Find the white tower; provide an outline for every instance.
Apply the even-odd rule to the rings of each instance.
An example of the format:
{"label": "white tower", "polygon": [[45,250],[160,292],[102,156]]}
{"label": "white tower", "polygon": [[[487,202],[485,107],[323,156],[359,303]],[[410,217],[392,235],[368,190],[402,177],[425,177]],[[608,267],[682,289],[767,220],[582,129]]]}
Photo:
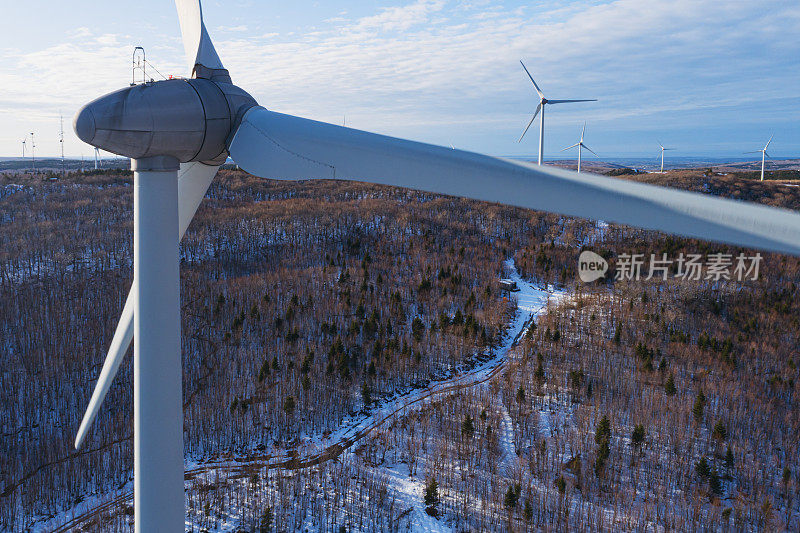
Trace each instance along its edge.
{"label": "white tower", "polygon": [[551,100],[547,99],[522,61],[520,62],[535,88],[540,100],[535,112],[518,141],[521,142],[527,132],[535,119],[541,113],[540,122],[539,151],[538,158],[538,164],[543,165],[544,141],[544,131],[545,133],[544,123],[545,107],[549,104],[575,103],[580,102],[591,102],[598,101],[594,99],[570,100]]}

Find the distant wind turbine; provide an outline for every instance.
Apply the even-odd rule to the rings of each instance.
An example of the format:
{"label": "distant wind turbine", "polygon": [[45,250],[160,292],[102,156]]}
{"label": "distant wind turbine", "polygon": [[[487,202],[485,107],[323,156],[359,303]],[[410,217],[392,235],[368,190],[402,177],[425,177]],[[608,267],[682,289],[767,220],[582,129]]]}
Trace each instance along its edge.
{"label": "distant wind turbine", "polygon": [[584,138],[586,126],[586,122],[584,124],[579,142],[562,150],[562,152],[576,147],[578,148],[578,161],[577,172],[580,173],[581,171],[582,153],[582,149],[584,148],[599,158],[598,154],[597,154],[584,144]]}
{"label": "distant wind turbine", "polygon": [[665,148],[661,142],[659,141],[658,143],[660,147],[661,151],[661,168],[660,172],[664,174],[664,152],[667,151],[672,151],[676,149],[672,148]]}
{"label": "distant wind turbine", "polygon": [[26,143],[27,135],[26,138],[22,140],[22,156],[23,160],[25,159],[26,155]]}
{"label": "distant wind turbine", "polygon": [[538,164],[543,165],[544,135],[544,122],[545,106],[549,104],[574,103],[581,102],[591,102],[598,101],[595,99],[568,100],[549,100],[547,99],[522,61],[520,62],[528,76],[532,82],[540,98],[540,101],[533,116],[518,141],[519,144],[522,140],[538,114],[541,113],[540,122],[539,150],[538,157]]}
{"label": "distant wind turbine", "polygon": [[762,155],[761,177],[761,181],[764,181],[765,175],[765,166],[766,158],[771,156],[766,152],[770,144],[774,137],[774,135],[770,137],[768,142],[762,150],[755,151],[751,152],[746,152],[746,154],[750,154],[761,153]]}

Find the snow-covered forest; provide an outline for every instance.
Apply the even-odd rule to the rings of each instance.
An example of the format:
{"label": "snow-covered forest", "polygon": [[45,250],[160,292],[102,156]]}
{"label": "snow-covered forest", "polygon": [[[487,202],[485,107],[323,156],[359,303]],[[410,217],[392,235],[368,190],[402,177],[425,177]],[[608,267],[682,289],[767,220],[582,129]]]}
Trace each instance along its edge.
{"label": "snow-covered forest", "polygon": [[[712,253],[727,247],[517,209],[378,186],[336,182],[273,182],[222,170],[181,246],[187,531],[485,531],[590,530],[789,530],[800,528],[800,467],[798,259],[766,254],[758,281],[576,281],[577,256],[587,246],[613,262],[622,253]],[[19,175],[0,176],[0,525],[0,530],[132,531],[132,371],[128,357],[83,450],[73,450],[72,441],[93,387],[131,281],[131,176],[106,171],[54,181]],[[797,189],[684,173],[671,177],[673,185],[795,208],[800,204]],[[497,280],[510,275],[522,292],[503,293]]]}

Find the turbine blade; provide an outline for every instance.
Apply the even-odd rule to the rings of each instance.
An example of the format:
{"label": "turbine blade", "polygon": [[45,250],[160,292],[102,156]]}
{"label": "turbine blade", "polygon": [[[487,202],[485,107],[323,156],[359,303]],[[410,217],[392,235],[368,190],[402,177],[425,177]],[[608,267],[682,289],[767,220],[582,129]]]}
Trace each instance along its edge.
{"label": "turbine blade", "polygon": [[561,150],[562,152],[579,146],[582,143],[577,143]]}
{"label": "turbine blade", "polygon": [[[134,303],[138,287],[134,279],[100,374],[88,406],[76,435],[75,446],[76,450],[82,445],[115,377],[133,339]],[[179,193],[179,239],[183,237],[206,193],[219,167],[205,165],[201,163],[181,164],[178,181]]]}
{"label": "turbine blade", "polygon": [[583,148],[587,150],[593,154],[597,157],[601,157],[587,146],[584,144],[582,144]]}
{"label": "turbine blade", "polygon": [[537,107],[537,108],[529,123],[527,125],[524,131],[518,141],[518,143],[520,143],[526,134],[533,122],[535,120],[539,113],[542,107],[542,106],[541,102]]}
{"label": "turbine blade", "polygon": [[115,377],[133,338],[133,324],[135,300],[138,288],[135,279],[121,313],[119,324],[115,332],[100,374],[88,406],[77,433],[75,441],[75,448],[79,449],[82,445]]}
{"label": "turbine blade", "polygon": [[272,112],[255,106],[247,112],[229,144],[230,154],[242,168],[260,177],[283,179],[339,179],[389,185],[557,213],[562,215],[614,222],[642,228],[742,246],[800,255],[800,214],[790,211],[612,178],[577,173],[373,134]]}
{"label": "turbine blade", "polygon": [[581,135],[580,142],[582,143],[584,139],[585,132],[586,126],[586,122],[584,122],[584,123]]}
{"label": "turbine blade", "polygon": [[196,77],[212,77],[215,73],[201,72],[198,66],[213,71],[224,71],[224,75],[228,76],[209,36],[203,19],[202,8],[200,0],[175,0],[177,10],[179,18],[184,47],[190,75]]}
{"label": "turbine blade", "polygon": [[596,102],[599,100],[595,99],[579,99],[577,100],[548,100],[547,104],[557,104],[568,103],[589,102]]}
{"label": "turbine blade", "polygon": [[774,137],[774,133],[770,138],[764,149],[765,150],[767,150],[772,141]]}
{"label": "turbine blade", "polygon": [[520,59],[520,62],[528,76],[532,82],[535,88],[541,99],[545,98],[543,93],[523,62]]}

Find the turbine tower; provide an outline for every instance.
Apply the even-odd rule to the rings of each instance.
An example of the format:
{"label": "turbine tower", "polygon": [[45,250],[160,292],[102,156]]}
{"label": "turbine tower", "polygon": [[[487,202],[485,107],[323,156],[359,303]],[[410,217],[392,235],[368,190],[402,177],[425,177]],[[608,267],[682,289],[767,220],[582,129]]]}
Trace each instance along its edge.
{"label": "turbine tower", "polygon": [[581,171],[582,155],[582,149],[584,148],[599,158],[599,156],[587,146],[584,143],[584,138],[586,126],[586,122],[584,124],[579,142],[575,144],[561,150],[562,152],[576,147],[578,148],[578,159],[577,172],[580,173]]}
{"label": "turbine tower", "polygon": [[761,173],[760,180],[763,182],[765,178],[765,171],[766,157],[770,157],[767,150],[773,139],[774,135],[769,138],[769,140],[763,149],[756,151],[750,152],[746,152],[746,154],[750,154],[761,153],[762,157]]}
{"label": "turbine tower", "polygon": [[24,160],[26,156],[26,145],[27,135],[22,141],[22,158],[24,162]]}
{"label": "turbine tower", "polygon": [[30,132],[31,142],[31,152],[32,160],[33,172],[35,175],[36,171],[35,146],[36,148],[34,137],[34,132]]}
{"label": "turbine tower", "polygon": [[672,151],[676,149],[672,148],[665,148],[661,142],[659,141],[658,143],[660,147],[661,153],[661,168],[660,173],[664,174],[664,152],[667,151]]}
{"label": "turbine tower", "polygon": [[97,170],[98,170],[99,166],[99,149],[95,147],[94,150],[95,158],[94,165],[94,169]]}
{"label": "turbine tower", "polygon": [[60,124],[59,141],[61,149],[61,160],[62,176],[66,175],[65,159],[64,152],[64,142],[63,119],[63,115],[60,115]]}
{"label": "turbine tower", "polygon": [[800,213],[598,176],[589,177],[559,169],[550,169],[464,151],[403,140],[273,112],[261,107],[248,93],[233,84],[216,51],[205,26],[199,0],[176,0],[190,77],[130,85],[87,104],[75,118],[74,129],[81,140],[97,148],[132,159],[134,174],[134,274],[130,292],[75,442],[80,448],[134,336],[134,519],[136,532],[171,532],[184,530],[184,475],[182,385],[180,343],[179,243],[219,168],[229,157],[254,176],[282,179],[339,179],[395,186],[616,223],[748,247],[800,255]]}
{"label": "turbine tower", "polygon": [[522,61],[519,61],[533,84],[540,99],[539,103],[530,121],[518,141],[521,142],[535,119],[540,113],[540,130],[539,141],[538,164],[543,166],[544,138],[544,122],[545,108],[547,105],[567,103],[588,102],[598,101],[596,99],[568,100],[551,100],[547,99]]}

